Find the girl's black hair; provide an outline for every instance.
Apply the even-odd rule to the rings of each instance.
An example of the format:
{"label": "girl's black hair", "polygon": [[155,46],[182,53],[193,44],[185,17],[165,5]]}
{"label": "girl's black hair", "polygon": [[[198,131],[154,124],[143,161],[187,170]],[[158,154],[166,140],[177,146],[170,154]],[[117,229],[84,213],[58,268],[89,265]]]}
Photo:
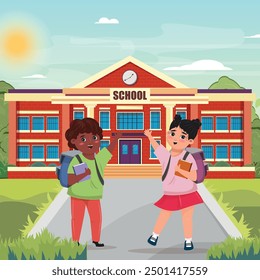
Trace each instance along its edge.
{"label": "girl's black hair", "polygon": [[188,139],[195,139],[196,136],[199,129],[201,125],[201,123],[199,119],[188,120],[186,119],[181,119],[181,116],[179,115],[175,115],[174,119],[171,124],[169,129],[171,130],[172,129],[179,126],[180,128],[188,134]]}

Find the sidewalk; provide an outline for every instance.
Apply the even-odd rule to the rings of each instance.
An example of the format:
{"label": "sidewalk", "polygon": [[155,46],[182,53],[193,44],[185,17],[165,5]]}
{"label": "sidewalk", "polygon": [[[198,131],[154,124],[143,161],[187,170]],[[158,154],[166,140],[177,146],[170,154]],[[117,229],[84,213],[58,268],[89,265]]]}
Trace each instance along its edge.
{"label": "sidewalk", "polygon": [[[162,193],[161,183],[160,179],[108,179],[105,181],[104,196],[102,200],[103,218],[103,228],[101,241],[105,243],[105,248],[97,248],[92,245],[88,215],[86,212],[80,242],[84,243],[88,241],[88,258],[93,260],[97,259],[121,259],[125,260],[130,259],[196,259],[200,260],[207,259],[207,250],[215,243],[221,242],[229,235],[236,237],[240,237],[240,234],[233,225],[211,195],[201,183],[198,187],[201,195],[205,203],[196,206],[194,213],[193,226],[193,232],[194,250],[189,252],[183,251],[183,246],[184,238],[180,212],[174,212],[164,230],[160,236],[156,248],[147,243],[147,239],[151,233],[155,222],[159,213],[159,209],[152,204],[161,197]],[[56,236],[67,238],[71,238],[70,215],[70,200],[66,193],[67,189],[63,189],[33,229],[30,234],[35,234],[45,227]]]}

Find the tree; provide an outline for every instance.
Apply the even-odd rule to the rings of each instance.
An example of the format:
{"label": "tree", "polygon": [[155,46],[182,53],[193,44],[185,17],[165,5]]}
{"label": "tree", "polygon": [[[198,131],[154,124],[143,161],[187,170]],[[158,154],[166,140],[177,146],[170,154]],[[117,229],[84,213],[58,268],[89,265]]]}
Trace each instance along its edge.
{"label": "tree", "polygon": [[9,89],[13,89],[13,87],[9,84],[3,81],[0,81],[0,158],[1,168],[0,177],[5,177],[5,175],[8,163],[8,103],[4,101],[4,93],[8,92]]}
{"label": "tree", "polygon": [[226,76],[221,76],[218,81],[213,83],[209,88],[210,89],[244,89],[244,88],[240,86],[237,82],[230,78]]}

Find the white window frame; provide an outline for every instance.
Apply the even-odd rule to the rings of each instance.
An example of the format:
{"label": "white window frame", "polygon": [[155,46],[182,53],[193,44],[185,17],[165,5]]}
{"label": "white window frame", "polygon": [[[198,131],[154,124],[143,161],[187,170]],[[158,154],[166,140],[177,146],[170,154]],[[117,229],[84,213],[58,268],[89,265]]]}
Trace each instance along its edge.
{"label": "white window frame", "polygon": [[57,162],[58,161],[59,163],[59,158],[52,159],[48,158],[48,147],[54,147],[52,146],[58,147],[58,154],[59,156],[59,152],[60,148],[59,145],[46,145],[46,162],[53,162],[53,161]]}
{"label": "white window frame", "polygon": [[[157,157],[153,158],[151,156],[151,149],[152,145],[150,143],[149,150],[149,160],[158,160],[158,158]],[[162,139],[155,139],[156,142],[160,142],[160,143],[157,144],[161,145],[161,140]]]}
{"label": "white window frame", "polygon": [[[100,140],[100,143],[103,141],[108,141],[110,146],[110,139],[106,139],[102,138],[104,139]],[[100,145],[100,146],[101,146],[102,145]],[[101,150],[101,149],[100,148],[100,150]]]}
{"label": "white window frame", "polygon": [[213,154],[213,158],[205,158],[205,161],[214,161],[214,159],[216,156],[217,155],[214,156],[214,145],[208,144],[210,145],[205,144],[201,145],[201,150],[203,146],[208,146],[212,147]]}
{"label": "white window frame", "polygon": [[[218,116],[215,116],[215,132],[218,133],[228,133],[229,131],[229,117],[225,115],[222,116],[222,115]],[[220,118],[218,117],[223,118],[227,118],[227,130],[223,130],[217,129],[217,118]]]}
{"label": "white window frame", "polygon": [[[230,145],[230,161],[235,162],[240,162],[244,160],[243,155],[243,147],[244,149],[243,145]],[[238,147],[236,146],[242,147],[242,158],[236,159],[234,159],[232,158],[231,147]]]}
{"label": "white window frame", "polygon": [[102,128],[103,131],[110,131],[111,129],[111,115],[110,111],[106,110],[100,110],[99,113],[99,121],[101,126],[101,113],[105,112],[108,113],[109,113],[109,128],[108,129],[104,129]]}
{"label": "white window frame", "polygon": [[80,113],[78,112],[83,113],[83,118],[85,118],[85,111],[83,110],[74,110],[73,113],[73,120],[75,120],[75,113]]}
{"label": "white window frame", "polygon": [[[39,162],[43,162],[46,161],[45,154],[46,150],[45,152],[45,145],[32,145],[31,148],[31,161]],[[44,153],[43,158],[39,159],[35,158],[33,158],[33,147],[37,147],[35,146],[39,146],[44,148]]]}
{"label": "white window frame", "polygon": [[242,120],[242,129],[244,127],[243,124],[243,116],[231,116],[230,119],[230,132],[233,133],[243,133],[244,130],[243,129],[241,130],[232,130],[231,127],[231,122],[232,118],[235,118],[240,117]]}
{"label": "white window frame", "polygon": [[201,128],[201,133],[214,133],[214,124],[215,124],[214,121],[214,116],[203,116],[201,117],[201,121],[202,123],[202,119],[203,117],[207,118],[211,118],[212,119],[213,129],[213,130],[202,130],[202,125]]}
{"label": "white window frame", "polygon": [[[229,146],[227,145],[216,145],[215,148],[215,161],[229,161],[228,155],[229,151]],[[217,158],[217,147],[221,147],[219,146],[223,146],[227,147],[227,158]]]}
{"label": "white window frame", "polygon": [[[20,133],[30,133],[31,132],[30,128],[31,130],[30,116],[17,116],[17,132]],[[19,119],[21,117],[30,119],[29,120],[29,130],[20,130],[18,129]]]}
{"label": "white window frame", "polygon": [[[161,127],[161,111],[157,110],[151,110],[150,113],[150,129],[153,130],[161,131],[162,130]],[[151,128],[152,120],[151,116],[152,114],[153,113],[159,113],[160,115],[160,128],[157,129]]]}
{"label": "white window frame", "polygon": [[[60,117],[58,116],[47,116],[46,119],[46,132],[49,133],[59,133],[60,131],[59,126],[60,128]],[[48,118],[54,118],[54,117],[58,118],[58,130],[47,130],[48,126]]]}
{"label": "white window frame", "polygon": [[[144,112],[134,111],[129,111],[131,112],[127,111],[128,112],[122,111],[124,112],[116,112],[116,129],[119,130],[129,130],[127,131],[136,130],[143,131],[145,127],[144,126],[145,123]],[[118,120],[117,115],[119,113],[127,113],[125,114],[134,113],[141,113],[143,116],[143,128],[141,129],[124,129],[126,128],[122,129],[119,129],[118,127],[117,118]]]}
{"label": "white window frame", "polygon": [[[30,162],[31,160],[31,154],[30,145],[18,145],[17,148],[17,162]],[[29,158],[27,159],[19,159],[18,156],[18,147],[23,147],[21,146],[28,147],[29,147]]]}
{"label": "white window frame", "polygon": [[[38,116],[39,115],[35,116],[32,116],[31,121],[32,119],[32,125],[31,132],[36,133],[45,133],[46,124],[45,121],[45,117],[40,115]],[[33,130],[33,118],[43,118],[44,123],[43,124],[44,127],[43,130]]]}

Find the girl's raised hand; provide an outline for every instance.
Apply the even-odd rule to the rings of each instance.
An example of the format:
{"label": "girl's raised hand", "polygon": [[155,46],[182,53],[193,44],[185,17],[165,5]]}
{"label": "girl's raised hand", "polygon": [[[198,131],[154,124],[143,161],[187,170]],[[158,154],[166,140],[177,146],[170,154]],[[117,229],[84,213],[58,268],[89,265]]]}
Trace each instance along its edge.
{"label": "girl's raised hand", "polygon": [[148,137],[149,139],[152,135],[152,132],[148,129],[147,128],[144,132],[144,135]]}

